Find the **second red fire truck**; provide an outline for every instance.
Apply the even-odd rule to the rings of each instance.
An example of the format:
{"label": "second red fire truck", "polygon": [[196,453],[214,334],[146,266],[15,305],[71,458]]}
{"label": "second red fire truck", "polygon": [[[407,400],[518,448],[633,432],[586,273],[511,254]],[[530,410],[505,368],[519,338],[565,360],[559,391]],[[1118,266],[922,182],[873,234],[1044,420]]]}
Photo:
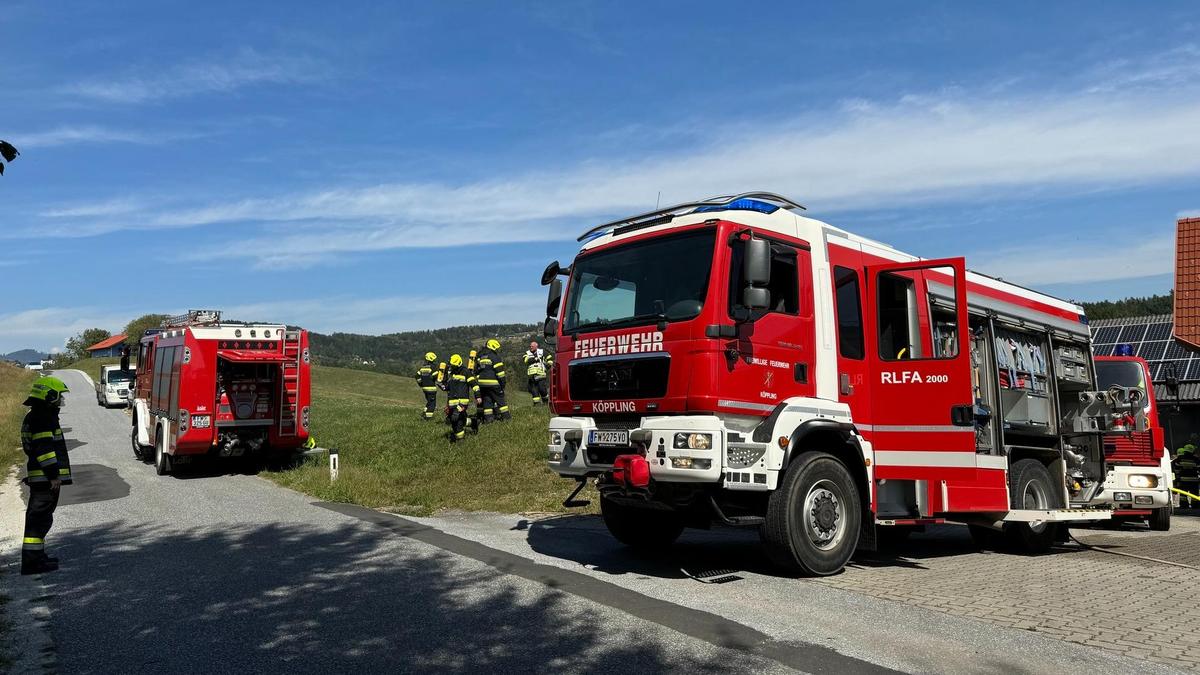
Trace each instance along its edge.
{"label": "second red fire truck", "polygon": [[[937,522],[965,522],[982,540],[1000,537],[1027,551],[1047,550],[1060,534],[1060,523],[1109,519],[1115,486],[1104,443],[1126,421],[1145,431],[1144,392],[1132,386],[1097,387],[1089,330],[1081,306],[966,270],[963,258],[924,260],[803,215],[803,206],[775,194],[750,193],[680,205],[601,225],[581,236],[582,250],[567,269],[553,262],[542,277],[550,289],[546,335],[556,343],[547,461],[554,472],[580,482],[596,477],[605,524],[617,539],[637,547],[669,545],[685,527],[707,527],[714,522],[758,527],[770,558],[798,572],[821,575],[839,572],[859,547],[873,547],[880,535]],[[1158,481],[1156,470],[1128,469],[1114,481]]]}
{"label": "second red fire truck", "polygon": [[309,438],[310,398],[310,359],[307,330],[276,324],[222,321],[220,311],[196,310],[167,320],[161,328],[149,330],[140,340],[132,415],[131,445],[139,459],[153,459],[158,474],[169,474],[176,464],[201,456],[234,457],[287,453],[305,445]]}

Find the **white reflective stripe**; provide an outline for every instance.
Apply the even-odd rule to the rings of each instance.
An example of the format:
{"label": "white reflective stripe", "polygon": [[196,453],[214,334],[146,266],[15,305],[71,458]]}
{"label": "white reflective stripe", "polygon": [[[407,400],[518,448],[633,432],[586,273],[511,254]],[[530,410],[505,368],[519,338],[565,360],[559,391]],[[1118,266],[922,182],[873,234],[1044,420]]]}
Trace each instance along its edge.
{"label": "white reflective stripe", "polygon": [[762,411],[772,411],[775,406],[773,405],[749,402],[730,400],[719,400],[717,406],[723,408],[735,408],[748,409]]}
{"label": "white reflective stripe", "polygon": [[963,427],[952,425],[881,425],[855,424],[860,431],[890,432],[902,432],[945,433],[960,433],[965,432],[974,433],[973,427]]}
{"label": "white reflective stripe", "polygon": [[903,466],[977,468],[979,455],[973,452],[949,451],[910,451],[874,450],[875,466]]}
{"label": "white reflective stripe", "polygon": [[793,412],[828,416],[842,418],[846,418],[846,413],[842,411],[829,409],[825,409],[802,406],[788,406],[784,412]]}

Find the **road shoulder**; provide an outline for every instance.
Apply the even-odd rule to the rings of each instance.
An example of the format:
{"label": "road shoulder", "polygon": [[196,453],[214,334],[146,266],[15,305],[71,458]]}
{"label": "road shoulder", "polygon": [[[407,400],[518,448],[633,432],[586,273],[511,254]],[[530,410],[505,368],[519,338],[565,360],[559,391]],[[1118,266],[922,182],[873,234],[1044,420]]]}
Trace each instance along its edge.
{"label": "road shoulder", "polygon": [[57,672],[57,659],[50,628],[51,613],[46,597],[46,588],[39,576],[25,577],[20,576],[20,540],[23,534],[25,506],[18,479],[19,469],[15,468],[9,471],[0,487],[0,579],[0,593],[5,599],[0,605],[0,619],[7,627],[0,650],[10,661],[7,666],[9,673]]}

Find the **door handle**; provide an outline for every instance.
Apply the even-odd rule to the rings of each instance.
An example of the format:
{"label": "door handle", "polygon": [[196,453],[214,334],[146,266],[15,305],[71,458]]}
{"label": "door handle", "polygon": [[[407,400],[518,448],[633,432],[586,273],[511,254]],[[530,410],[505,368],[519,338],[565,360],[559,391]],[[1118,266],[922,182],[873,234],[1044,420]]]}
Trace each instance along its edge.
{"label": "door handle", "polygon": [[852,395],[854,389],[850,379],[850,375],[847,373],[842,373],[840,376],[840,391],[841,395]]}

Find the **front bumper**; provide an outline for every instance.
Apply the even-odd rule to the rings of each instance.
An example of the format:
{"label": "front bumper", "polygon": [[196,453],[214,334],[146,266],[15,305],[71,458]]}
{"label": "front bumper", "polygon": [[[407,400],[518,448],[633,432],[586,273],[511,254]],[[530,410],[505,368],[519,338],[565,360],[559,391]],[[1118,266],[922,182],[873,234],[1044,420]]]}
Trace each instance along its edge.
{"label": "front bumper", "polygon": [[[1091,505],[1112,505],[1118,509],[1151,509],[1165,507],[1171,503],[1171,483],[1170,474],[1165,474],[1159,467],[1131,466],[1115,466],[1109,470],[1102,493],[1091,501]],[[1136,485],[1143,485],[1146,480],[1151,481],[1154,487],[1132,487]]]}
{"label": "front bumper", "polygon": [[[602,446],[588,447],[590,431],[598,429],[594,419],[586,417],[554,417],[549,426],[551,441],[547,446],[549,467],[561,476],[575,478],[600,475],[611,471],[613,458],[619,454],[629,454],[644,451],[649,464],[652,478],[659,481],[695,483],[718,483],[722,477],[722,463],[726,441],[726,430],[720,419],[710,415],[680,415],[641,418],[639,425],[630,431],[631,445],[619,447]],[[712,442],[708,448],[674,448],[674,438],[676,433],[709,434]],[[679,463],[690,463],[691,467],[681,468]]]}

